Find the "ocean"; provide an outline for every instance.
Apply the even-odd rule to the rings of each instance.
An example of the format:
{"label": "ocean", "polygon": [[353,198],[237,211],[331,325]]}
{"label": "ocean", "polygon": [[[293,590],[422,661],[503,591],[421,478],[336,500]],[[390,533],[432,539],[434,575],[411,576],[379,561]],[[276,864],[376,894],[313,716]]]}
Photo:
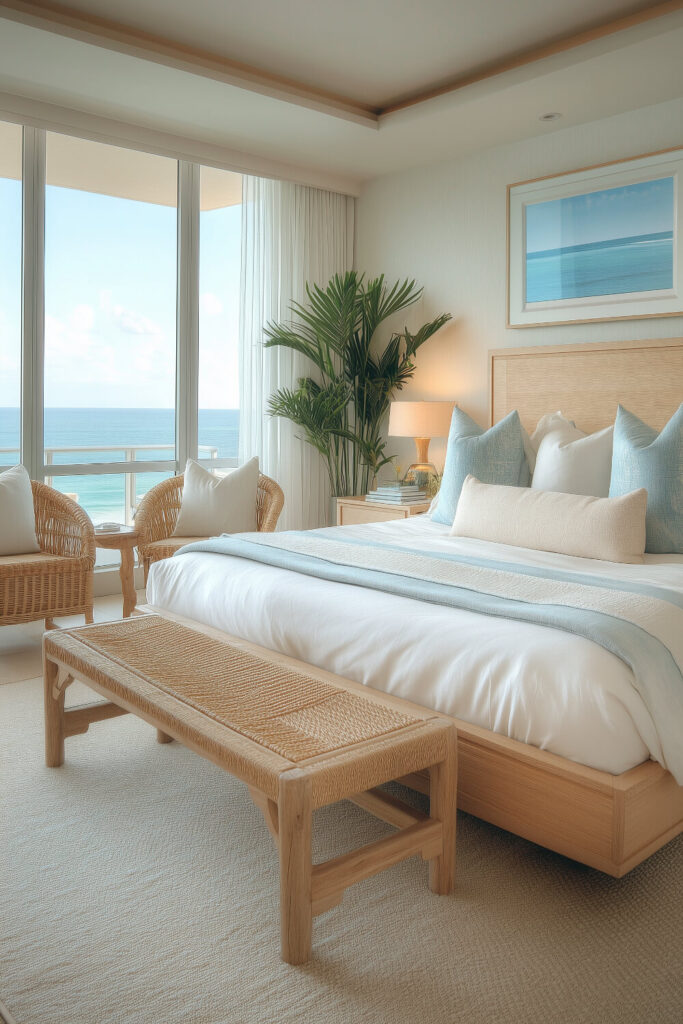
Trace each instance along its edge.
{"label": "ocean", "polygon": [[[137,460],[173,459],[175,412],[171,409],[75,409],[45,408],[45,448],[99,447],[95,452],[54,452],[54,464],[119,462],[127,459],[126,450],[142,446],[152,446],[136,453]],[[95,523],[108,520],[121,522],[125,520],[125,477],[122,473],[104,475],[55,477],[52,482],[62,492],[74,494]],[[228,458],[238,456],[239,410],[200,410],[198,426],[201,457],[209,457],[209,449],[215,449],[215,457]],[[19,409],[0,407],[0,465],[15,465],[19,459]],[[136,475],[136,504],[149,488],[171,474],[161,473],[142,473]],[[3,454],[1,449],[13,449]]]}
{"label": "ocean", "polygon": [[673,238],[671,232],[655,233],[530,253],[526,255],[526,302],[528,303],[669,289],[673,288]]}

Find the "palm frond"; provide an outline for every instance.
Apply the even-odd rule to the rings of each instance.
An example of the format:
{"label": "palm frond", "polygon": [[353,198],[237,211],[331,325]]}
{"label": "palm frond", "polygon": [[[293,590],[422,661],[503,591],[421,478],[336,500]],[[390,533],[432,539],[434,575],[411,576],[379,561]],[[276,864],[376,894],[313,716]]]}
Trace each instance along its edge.
{"label": "palm frond", "polygon": [[290,308],[300,321],[308,326],[325,346],[341,358],[345,344],[353,332],[360,315],[358,296],[362,281],[355,272],[349,272],[343,276],[335,275],[324,290],[317,285],[306,285],[308,306],[293,301]]}
{"label": "palm frond", "polygon": [[422,294],[422,288],[418,288],[414,280],[397,281],[388,291],[384,284],[384,275],[367,283],[364,293],[363,315],[367,333],[372,337],[381,323],[394,314],[418,301]]}
{"label": "palm frond", "polygon": [[415,372],[414,356],[417,350],[452,317],[443,313],[412,334],[407,328],[401,333],[394,332],[380,351],[376,339],[377,328],[388,318],[419,300],[423,293],[414,280],[406,279],[387,286],[383,275],[365,282],[364,275],[353,271],[333,276],[324,288],[316,284],[306,284],[306,302],[293,302],[290,307],[294,319],[286,323],[268,324],[264,330],[266,347],[285,346],[304,355],[317,368],[320,378],[301,377],[293,388],[281,388],[270,397],[269,414],[286,417],[300,429],[302,437],[319,451],[325,460],[333,494],[351,494],[367,489],[369,480],[394,457],[386,454],[386,441],[382,440],[382,429],[391,398],[407,384]]}
{"label": "palm frond", "polygon": [[404,328],[404,336],[406,340],[406,351],[407,355],[413,355],[422,344],[431,337],[453,317],[449,314],[441,314],[433,320],[425,324],[419,329],[415,335],[411,335],[407,328]]}
{"label": "palm frond", "polygon": [[294,330],[292,325],[283,324],[279,325],[273,324],[267,324],[263,330],[265,338],[264,346],[268,348],[280,346],[299,352],[311,360],[323,374],[327,372],[328,364],[323,353],[315,343],[314,337],[306,336],[303,332]]}

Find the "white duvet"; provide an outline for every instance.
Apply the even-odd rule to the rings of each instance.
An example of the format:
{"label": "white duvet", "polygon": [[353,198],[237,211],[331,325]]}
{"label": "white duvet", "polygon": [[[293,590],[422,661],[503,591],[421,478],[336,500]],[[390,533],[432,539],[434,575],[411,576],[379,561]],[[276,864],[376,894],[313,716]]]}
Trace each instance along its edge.
{"label": "white duvet", "polygon": [[[150,570],[146,600],[154,607],[174,612],[334,672],[597,769],[619,774],[649,758],[662,759],[654,722],[633,685],[632,671],[620,659],[588,639],[552,628],[433,605],[356,586],[332,582],[230,556],[193,552],[155,563]],[[435,549],[514,561],[651,582],[683,591],[683,555],[646,556],[644,565],[620,565],[448,536],[448,528],[419,515],[406,520],[344,528],[356,536],[412,546],[417,539]]]}

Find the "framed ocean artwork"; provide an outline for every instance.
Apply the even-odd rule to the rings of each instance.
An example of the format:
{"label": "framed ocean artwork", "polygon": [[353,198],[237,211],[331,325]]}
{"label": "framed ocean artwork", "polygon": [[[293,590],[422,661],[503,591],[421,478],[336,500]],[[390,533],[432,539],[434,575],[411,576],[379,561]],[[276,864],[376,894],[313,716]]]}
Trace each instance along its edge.
{"label": "framed ocean artwork", "polygon": [[680,218],[683,207],[683,149],[676,149],[508,186],[508,327],[538,326],[683,314],[683,229]]}

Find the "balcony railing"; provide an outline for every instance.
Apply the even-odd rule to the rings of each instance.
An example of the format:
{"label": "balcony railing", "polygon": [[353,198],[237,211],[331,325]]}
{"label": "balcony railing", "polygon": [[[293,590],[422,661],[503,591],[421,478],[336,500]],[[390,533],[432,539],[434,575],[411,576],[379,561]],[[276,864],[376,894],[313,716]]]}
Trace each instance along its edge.
{"label": "balcony railing", "polygon": [[[74,476],[99,476],[108,474],[107,459],[82,460],[84,456],[121,454],[122,458],[111,459],[111,474],[124,475],[124,523],[132,525],[138,500],[137,491],[137,477],[140,473],[159,472],[172,474],[175,470],[173,454],[176,447],[172,444],[137,444],[133,445],[116,445],[52,446],[44,448],[45,470],[44,482],[53,487],[55,477]],[[18,448],[0,447],[0,466],[19,460],[20,454]],[[207,445],[199,445],[199,458],[203,460],[218,460],[218,448]],[[171,453],[169,458],[140,458],[138,453],[163,453]],[[138,471],[130,468],[136,461],[142,463]],[[59,468],[59,472],[50,473],[48,467]],[[68,461],[61,461],[59,457],[69,455]],[[79,494],[74,497],[79,501]],[[223,465],[226,460],[220,460]]]}

